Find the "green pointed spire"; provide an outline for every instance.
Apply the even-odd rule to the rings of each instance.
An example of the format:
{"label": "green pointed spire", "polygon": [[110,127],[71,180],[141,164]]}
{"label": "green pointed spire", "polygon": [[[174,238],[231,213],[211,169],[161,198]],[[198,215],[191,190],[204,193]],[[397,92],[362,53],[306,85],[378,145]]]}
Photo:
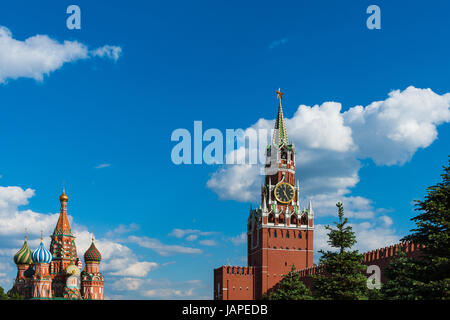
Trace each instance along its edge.
{"label": "green pointed spire", "polygon": [[279,88],[279,90],[275,92],[277,93],[277,97],[279,100],[279,105],[277,118],[275,124],[275,130],[277,130],[275,134],[274,135],[274,140],[273,142],[278,144],[278,146],[279,146],[283,145],[288,146],[288,137],[284,119],[281,101],[282,99],[283,94]]}

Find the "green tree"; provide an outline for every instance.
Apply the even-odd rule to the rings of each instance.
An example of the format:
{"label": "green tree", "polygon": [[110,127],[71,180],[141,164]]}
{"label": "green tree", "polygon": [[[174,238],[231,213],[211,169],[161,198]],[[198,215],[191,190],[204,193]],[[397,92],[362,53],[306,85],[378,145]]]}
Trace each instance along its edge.
{"label": "green tree", "polygon": [[450,299],[450,233],[449,229],[450,221],[450,160],[449,165],[443,167],[442,181],[433,186],[427,188],[427,194],[424,201],[416,200],[416,210],[421,212],[411,220],[416,223],[416,228],[411,230],[411,234],[403,238],[402,241],[408,241],[425,246],[421,250],[422,255],[418,257],[409,259],[402,255],[388,268],[387,275],[388,280],[384,286],[383,292],[386,298],[393,299],[425,299],[429,300],[440,299]]}
{"label": "green tree", "polygon": [[383,299],[398,300],[417,300],[417,291],[418,281],[413,278],[415,278],[416,268],[414,260],[408,258],[404,252],[400,251],[391,261],[388,267],[384,271],[387,281],[381,286],[381,295]]}
{"label": "green tree", "polygon": [[4,291],[4,290],[0,285],[0,300],[8,300],[8,296]]}
{"label": "green tree", "polygon": [[337,203],[339,221],[335,222],[336,230],[327,225],[326,229],[330,231],[328,234],[329,239],[328,244],[332,247],[338,249],[337,251],[319,251],[322,255],[319,262],[323,269],[322,273],[313,276],[313,286],[312,291],[315,298],[319,299],[348,300],[365,299],[367,296],[367,279],[364,273],[367,267],[362,264],[363,260],[363,255],[359,254],[357,250],[352,251],[348,250],[356,243],[356,238],[351,226],[347,225],[348,219],[344,217],[344,211],[342,203]]}
{"label": "green tree", "polygon": [[308,300],[312,299],[310,290],[306,286],[301,280],[299,273],[295,271],[295,267],[296,266],[292,265],[291,271],[287,274],[283,276],[283,279],[279,283],[276,289],[266,296],[265,298],[271,300]]}

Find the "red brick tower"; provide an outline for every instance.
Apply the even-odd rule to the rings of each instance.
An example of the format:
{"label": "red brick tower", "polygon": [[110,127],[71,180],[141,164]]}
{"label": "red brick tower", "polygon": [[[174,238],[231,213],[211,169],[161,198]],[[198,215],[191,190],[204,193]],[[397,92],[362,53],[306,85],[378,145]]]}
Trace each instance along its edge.
{"label": "red brick tower", "polygon": [[66,268],[72,263],[75,263],[78,257],[75,242],[75,238],[72,233],[67,213],[67,207],[68,197],[65,193],[64,187],[63,191],[59,198],[61,204],[60,215],[57,224],[51,237],[50,251],[53,256],[53,261],[51,265],[51,273],[53,277],[53,281],[52,286],[54,295],[61,298],[64,294],[64,289],[67,276],[65,272]]}
{"label": "red brick tower", "polygon": [[310,201],[307,210],[300,210],[300,193],[299,182],[295,178],[295,148],[293,144],[289,144],[281,102],[283,93],[279,90],[277,94],[279,105],[272,144],[267,147],[266,154],[265,182],[261,190],[261,207],[255,210],[251,208],[247,226],[248,248],[248,266],[254,268],[254,294],[256,299],[260,299],[265,292],[271,288],[282,279],[282,275],[288,273],[294,264],[297,270],[309,267],[313,265],[313,246],[314,214]]}
{"label": "red brick tower", "polygon": [[293,264],[298,271],[313,266],[313,246],[314,214],[310,200],[307,209],[301,210],[300,205],[300,190],[299,183],[295,176],[295,146],[289,143],[281,102],[283,93],[278,89],[277,96],[279,103],[277,117],[271,145],[267,146],[264,184],[261,188],[261,206],[257,209],[250,209],[247,226],[248,267],[222,266],[214,270],[214,299],[225,300],[242,300],[260,299],[281,280],[283,275],[289,273]]}

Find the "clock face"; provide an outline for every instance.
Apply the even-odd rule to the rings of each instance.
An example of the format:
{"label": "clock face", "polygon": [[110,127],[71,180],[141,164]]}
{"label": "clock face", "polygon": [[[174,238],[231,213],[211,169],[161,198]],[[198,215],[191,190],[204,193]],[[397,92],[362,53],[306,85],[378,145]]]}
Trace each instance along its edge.
{"label": "clock face", "polygon": [[290,184],[286,183],[281,183],[276,186],[275,191],[275,196],[278,201],[282,203],[287,203],[291,202],[294,196],[294,189]]}

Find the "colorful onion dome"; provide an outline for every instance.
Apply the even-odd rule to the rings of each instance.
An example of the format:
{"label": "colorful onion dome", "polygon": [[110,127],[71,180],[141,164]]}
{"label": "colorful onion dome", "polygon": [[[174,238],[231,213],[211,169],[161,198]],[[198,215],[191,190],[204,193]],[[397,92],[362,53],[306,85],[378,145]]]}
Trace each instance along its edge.
{"label": "colorful onion dome", "polygon": [[76,275],[76,276],[80,275],[80,271],[77,265],[74,264],[73,261],[72,261],[69,266],[65,269],[66,274],[71,275]]}
{"label": "colorful onion dome", "polygon": [[20,264],[28,265],[32,263],[32,257],[31,259],[32,253],[28,245],[26,237],[23,245],[21,249],[15,254],[14,259],[15,264],[19,265]]}
{"label": "colorful onion dome", "polygon": [[101,255],[99,251],[96,247],[94,243],[94,241],[92,241],[92,243],[88,250],[85,252],[84,256],[85,262],[100,262],[101,260]]}
{"label": "colorful onion dome", "polygon": [[43,243],[42,239],[39,247],[34,251],[32,255],[32,259],[34,263],[50,263],[52,260],[52,255],[48,249],[46,249]]}

